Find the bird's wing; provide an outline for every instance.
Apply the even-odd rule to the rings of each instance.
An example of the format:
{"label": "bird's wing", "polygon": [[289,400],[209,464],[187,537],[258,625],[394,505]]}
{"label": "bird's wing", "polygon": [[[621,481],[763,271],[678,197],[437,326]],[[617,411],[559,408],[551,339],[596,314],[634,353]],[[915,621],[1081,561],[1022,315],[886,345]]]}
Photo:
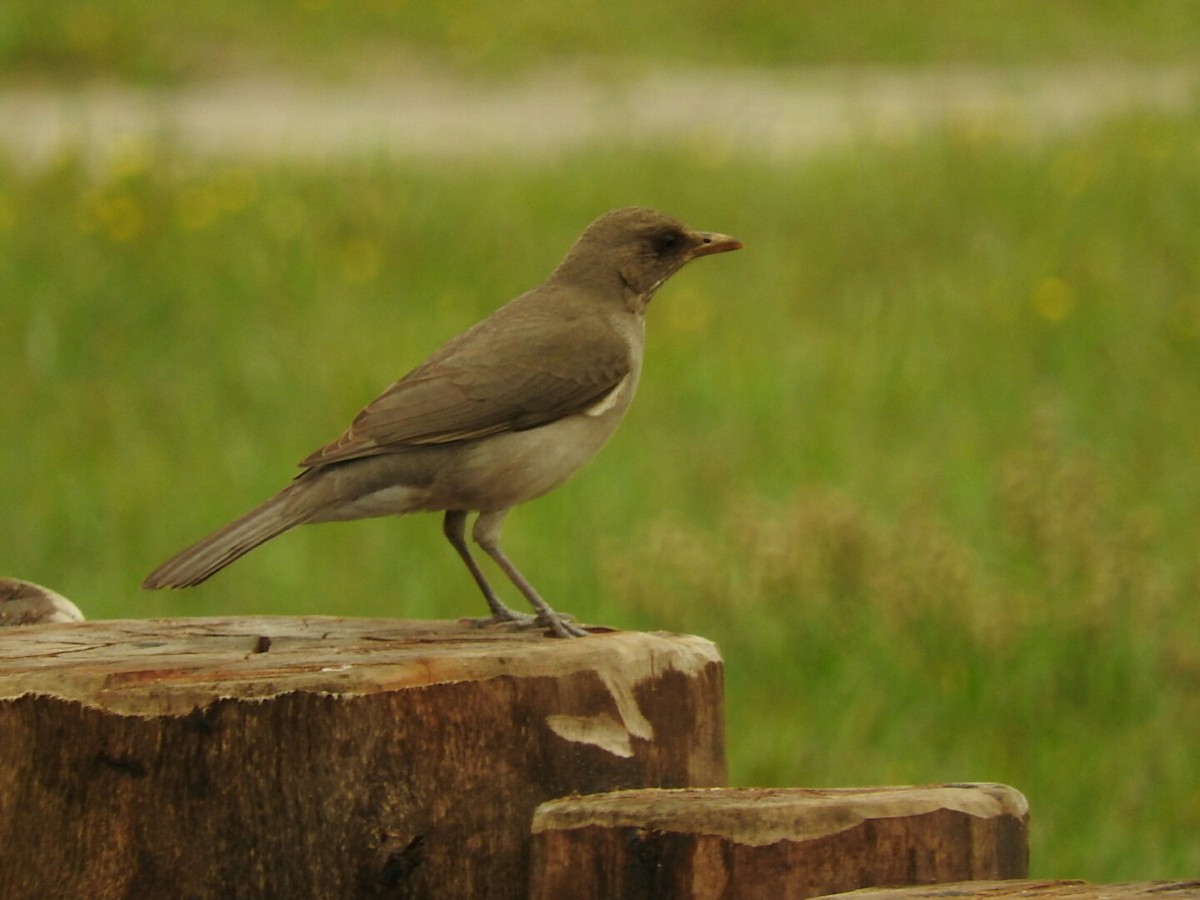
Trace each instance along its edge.
{"label": "bird's wing", "polygon": [[622,337],[598,317],[565,318],[560,315],[500,315],[504,310],[456,338],[366,406],[339,438],[308,456],[300,465],[312,467],[389,452],[400,447],[445,443],[537,427],[585,409],[611,392],[630,371],[630,347]]}

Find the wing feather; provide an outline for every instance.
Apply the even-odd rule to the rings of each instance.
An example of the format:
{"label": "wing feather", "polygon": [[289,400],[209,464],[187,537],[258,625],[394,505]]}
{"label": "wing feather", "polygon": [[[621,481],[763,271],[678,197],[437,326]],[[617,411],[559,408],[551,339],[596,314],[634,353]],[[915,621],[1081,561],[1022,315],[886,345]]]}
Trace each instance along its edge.
{"label": "wing feather", "polygon": [[300,465],[312,467],[389,452],[402,447],[446,443],[537,427],[586,409],[609,393],[630,371],[630,346],[599,316],[570,316],[570,307],[522,303],[531,295],[525,295],[453,340],[365,407],[340,437],[307,457]]}

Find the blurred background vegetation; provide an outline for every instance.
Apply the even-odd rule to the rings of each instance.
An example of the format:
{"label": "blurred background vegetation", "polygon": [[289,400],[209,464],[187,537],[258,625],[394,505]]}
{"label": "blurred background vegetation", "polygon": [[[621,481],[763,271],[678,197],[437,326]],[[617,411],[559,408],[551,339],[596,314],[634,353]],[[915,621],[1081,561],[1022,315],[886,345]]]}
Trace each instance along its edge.
{"label": "blurred background vegetation", "polygon": [[[142,135],[102,161],[76,146],[30,169],[0,159],[0,498],[0,573],[48,584],[97,617],[263,613],[459,617],[483,607],[432,517],[306,528],[267,546],[195,592],[147,595],[136,586],[151,566],[282,486],[297,459],[338,433],[356,409],[448,337],[544,276],[595,213],[632,202],[661,206],[696,226],[736,233],[746,250],[691,266],[660,293],[650,313],[648,370],[626,425],[593,466],[564,489],[515,513],[506,545],[555,605],[593,623],[699,632],[719,642],[727,661],[730,774],[734,784],[827,786],[992,779],[1018,786],[1031,800],[1034,875],[1109,880],[1196,877],[1200,852],[1200,104],[1176,113],[1126,112],[1055,137],[977,121],[870,138],[772,163],[687,144],[636,149],[619,141],[552,159],[344,160],[323,166],[207,159]],[[0,9],[0,86],[175,85],[271,73],[344,84],[420,71],[499,82],[572,68],[598,80],[677,66],[790,70],[811,65],[915,68],[1196,64],[1200,10],[1194,2],[558,3],[423,4],[58,2],[8,0]]]}
{"label": "blurred background vegetation", "polygon": [[242,4],[228,0],[173,6],[146,0],[7,0],[0,10],[0,68],[34,77],[65,81],[101,76],[156,82],[277,68],[314,75],[341,76],[430,65],[478,74],[506,73],[566,62],[596,66],[729,65],[986,63],[990,64],[1194,60],[1200,28],[1193,0],[980,0],[852,0],[831,4],[816,0],[700,0],[645,3],[634,0],[539,2],[535,0],[480,0],[469,5],[408,0],[367,0],[349,7],[331,0],[258,0]]}

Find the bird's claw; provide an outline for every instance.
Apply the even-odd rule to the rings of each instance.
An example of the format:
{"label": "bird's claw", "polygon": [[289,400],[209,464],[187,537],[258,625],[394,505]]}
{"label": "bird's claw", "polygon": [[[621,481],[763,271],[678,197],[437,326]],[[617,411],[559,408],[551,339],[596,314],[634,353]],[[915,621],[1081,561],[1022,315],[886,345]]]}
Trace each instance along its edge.
{"label": "bird's claw", "polygon": [[558,636],[563,638],[574,637],[588,637],[588,632],[573,621],[573,617],[565,614],[553,613],[549,615],[540,615],[535,618],[535,623],[542,627],[548,627]]}
{"label": "bird's claw", "polygon": [[575,623],[570,615],[557,613],[537,615],[513,611],[506,607],[501,611],[486,617],[474,617],[464,620],[474,627],[500,627],[515,631],[519,631],[548,628],[557,636],[563,638],[588,636],[587,631]]}

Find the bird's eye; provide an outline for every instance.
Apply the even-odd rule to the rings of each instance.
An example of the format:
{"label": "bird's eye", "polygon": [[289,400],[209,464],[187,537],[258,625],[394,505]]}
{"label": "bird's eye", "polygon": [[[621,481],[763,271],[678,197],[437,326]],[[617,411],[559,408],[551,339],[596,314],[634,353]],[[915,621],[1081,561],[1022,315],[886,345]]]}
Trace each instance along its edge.
{"label": "bird's eye", "polygon": [[654,245],[656,252],[663,256],[676,250],[683,240],[682,234],[675,230],[669,230],[658,235],[654,241]]}

